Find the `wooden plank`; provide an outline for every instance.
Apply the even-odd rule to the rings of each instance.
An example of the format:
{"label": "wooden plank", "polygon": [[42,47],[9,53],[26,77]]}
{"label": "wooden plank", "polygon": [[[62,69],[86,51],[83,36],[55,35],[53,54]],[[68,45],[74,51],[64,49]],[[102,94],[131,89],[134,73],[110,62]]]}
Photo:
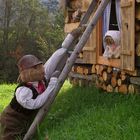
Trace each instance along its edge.
{"label": "wooden plank", "polygon": [[65,25],[64,29],[65,33],[69,33],[74,29],[75,29],[79,26],[79,22],[75,22],[77,23],[69,23],[65,24]]}
{"label": "wooden plank", "polygon": [[130,77],[130,83],[137,85],[140,85],[140,77]]}
{"label": "wooden plank", "polygon": [[121,10],[122,24],[121,39],[122,37],[121,42],[121,69],[132,71],[136,70],[135,69],[135,1],[133,0],[124,0],[122,1],[121,2]]}
{"label": "wooden plank", "polygon": [[120,68],[120,59],[106,59],[102,56],[98,56],[98,62],[99,64],[106,65],[117,68]]}
{"label": "wooden plank", "polygon": [[131,2],[133,1],[125,1],[127,2],[123,1],[121,4],[121,8],[131,7],[133,3]]}
{"label": "wooden plank", "polygon": [[95,56],[94,53],[96,52],[92,51],[83,51],[83,58],[84,62],[86,62],[88,64],[94,64],[95,60]]}
{"label": "wooden plank", "polygon": [[96,56],[97,55],[96,52],[96,33],[97,27],[95,27],[95,28],[92,32],[88,40],[83,49],[83,57],[84,61],[89,62],[91,64],[96,64],[97,63]]}
{"label": "wooden plank", "polygon": [[84,11],[86,11],[88,8],[92,0],[82,0],[82,6],[81,10]]}
{"label": "wooden plank", "polygon": [[71,73],[70,71],[69,76],[74,78],[87,80],[92,81],[94,81],[95,82],[97,78],[97,75],[95,74],[89,75],[85,75],[79,74],[72,72]]}

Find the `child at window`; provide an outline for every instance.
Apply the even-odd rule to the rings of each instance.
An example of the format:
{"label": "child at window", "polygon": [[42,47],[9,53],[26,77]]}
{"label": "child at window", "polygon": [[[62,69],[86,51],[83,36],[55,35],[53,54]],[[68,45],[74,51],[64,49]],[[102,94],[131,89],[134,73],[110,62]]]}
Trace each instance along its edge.
{"label": "child at window", "polygon": [[106,32],[103,42],[105,46],[105,50],[103,54],[104,57],[107,58],[120,58],[120,31],[114,30],[110,30]]}

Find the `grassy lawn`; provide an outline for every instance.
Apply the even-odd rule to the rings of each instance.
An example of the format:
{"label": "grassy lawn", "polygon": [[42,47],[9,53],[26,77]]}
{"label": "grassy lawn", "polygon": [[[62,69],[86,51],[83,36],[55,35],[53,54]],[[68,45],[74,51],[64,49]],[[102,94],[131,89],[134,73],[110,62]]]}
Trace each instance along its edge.
{"label": "grassy lawn", "polygon": [[[35,140],[44,140],[46,135],[52,140],[139,140],[140,138],[140,95],[131,95],[115,94],[104,93],[97,89],[93,87],[73,87],[67,82],[66,82],[60,92],[51,108],[51,110],[48,115],[42,123],[38,131],[38,135],[36,135]],[[4,106],[8,103],[10,99],[15,85],[0,85],[0,101],[1,99],[0,108],[0,112]]]}

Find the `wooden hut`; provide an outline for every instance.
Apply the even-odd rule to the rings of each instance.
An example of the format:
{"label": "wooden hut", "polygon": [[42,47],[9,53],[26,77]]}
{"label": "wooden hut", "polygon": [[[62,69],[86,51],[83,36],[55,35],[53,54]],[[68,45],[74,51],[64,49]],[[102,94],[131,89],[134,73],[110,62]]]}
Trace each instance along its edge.
{"label": "wooden hut", "polygon": [[[76,61],[74,65],[70,74],[70,81],[74,84],[84,85],[85,84],[94,84],[100,88],[109,92],[137,93],[140,92],[139,88],[140,82],[140,0],[111,0],[97,24],[83,49]],[[84,15],[88,8],[92,0],[65,0],[65,32],[66,34],[70,32],[74,29],[78,27],[80,21]],[[110,30],[115,30],[120,32],[120,54],[119,58],[104,58],[103,54],[105,50],[104,45],[104,39],[105,33]],[[101,0],[98,0],[97,8]],[[92,15],[93,16],[95,11],[94,11]]]}

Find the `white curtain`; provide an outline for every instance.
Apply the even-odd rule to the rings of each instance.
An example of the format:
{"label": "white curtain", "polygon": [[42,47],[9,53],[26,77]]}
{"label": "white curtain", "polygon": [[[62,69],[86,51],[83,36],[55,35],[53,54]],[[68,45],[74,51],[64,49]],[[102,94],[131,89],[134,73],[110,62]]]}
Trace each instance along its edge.
{"label": "white curtain", "polygon": [[[112,0],[110,0],[110,1],[105,10],[103,16],[103,40],[105,35],[105,34],[109,29],[110,15],[111,10],[111,6]],[[116,4],[116,14],[117,22],[119,30],[121,30],[121,11],[120,4],[120,0],[115,0]],[[103,45],[105,49],[105,44],[103,44]]]}
{"label": "white curtain", "polygon": [[121,30],[121,11],[120,4],[120,0],[116,0],[116,14],[118,26],[119,30]]}
{"label": "white curtain", "polygon": [[[109,28],[110,17],[111,5],[112,1],[110,0],[110,1],[107,6],[103,14],[103,40],[104,38],[105,33],[109,30]],[[105,49],[105,44],[103,44],[103,45]]]}

